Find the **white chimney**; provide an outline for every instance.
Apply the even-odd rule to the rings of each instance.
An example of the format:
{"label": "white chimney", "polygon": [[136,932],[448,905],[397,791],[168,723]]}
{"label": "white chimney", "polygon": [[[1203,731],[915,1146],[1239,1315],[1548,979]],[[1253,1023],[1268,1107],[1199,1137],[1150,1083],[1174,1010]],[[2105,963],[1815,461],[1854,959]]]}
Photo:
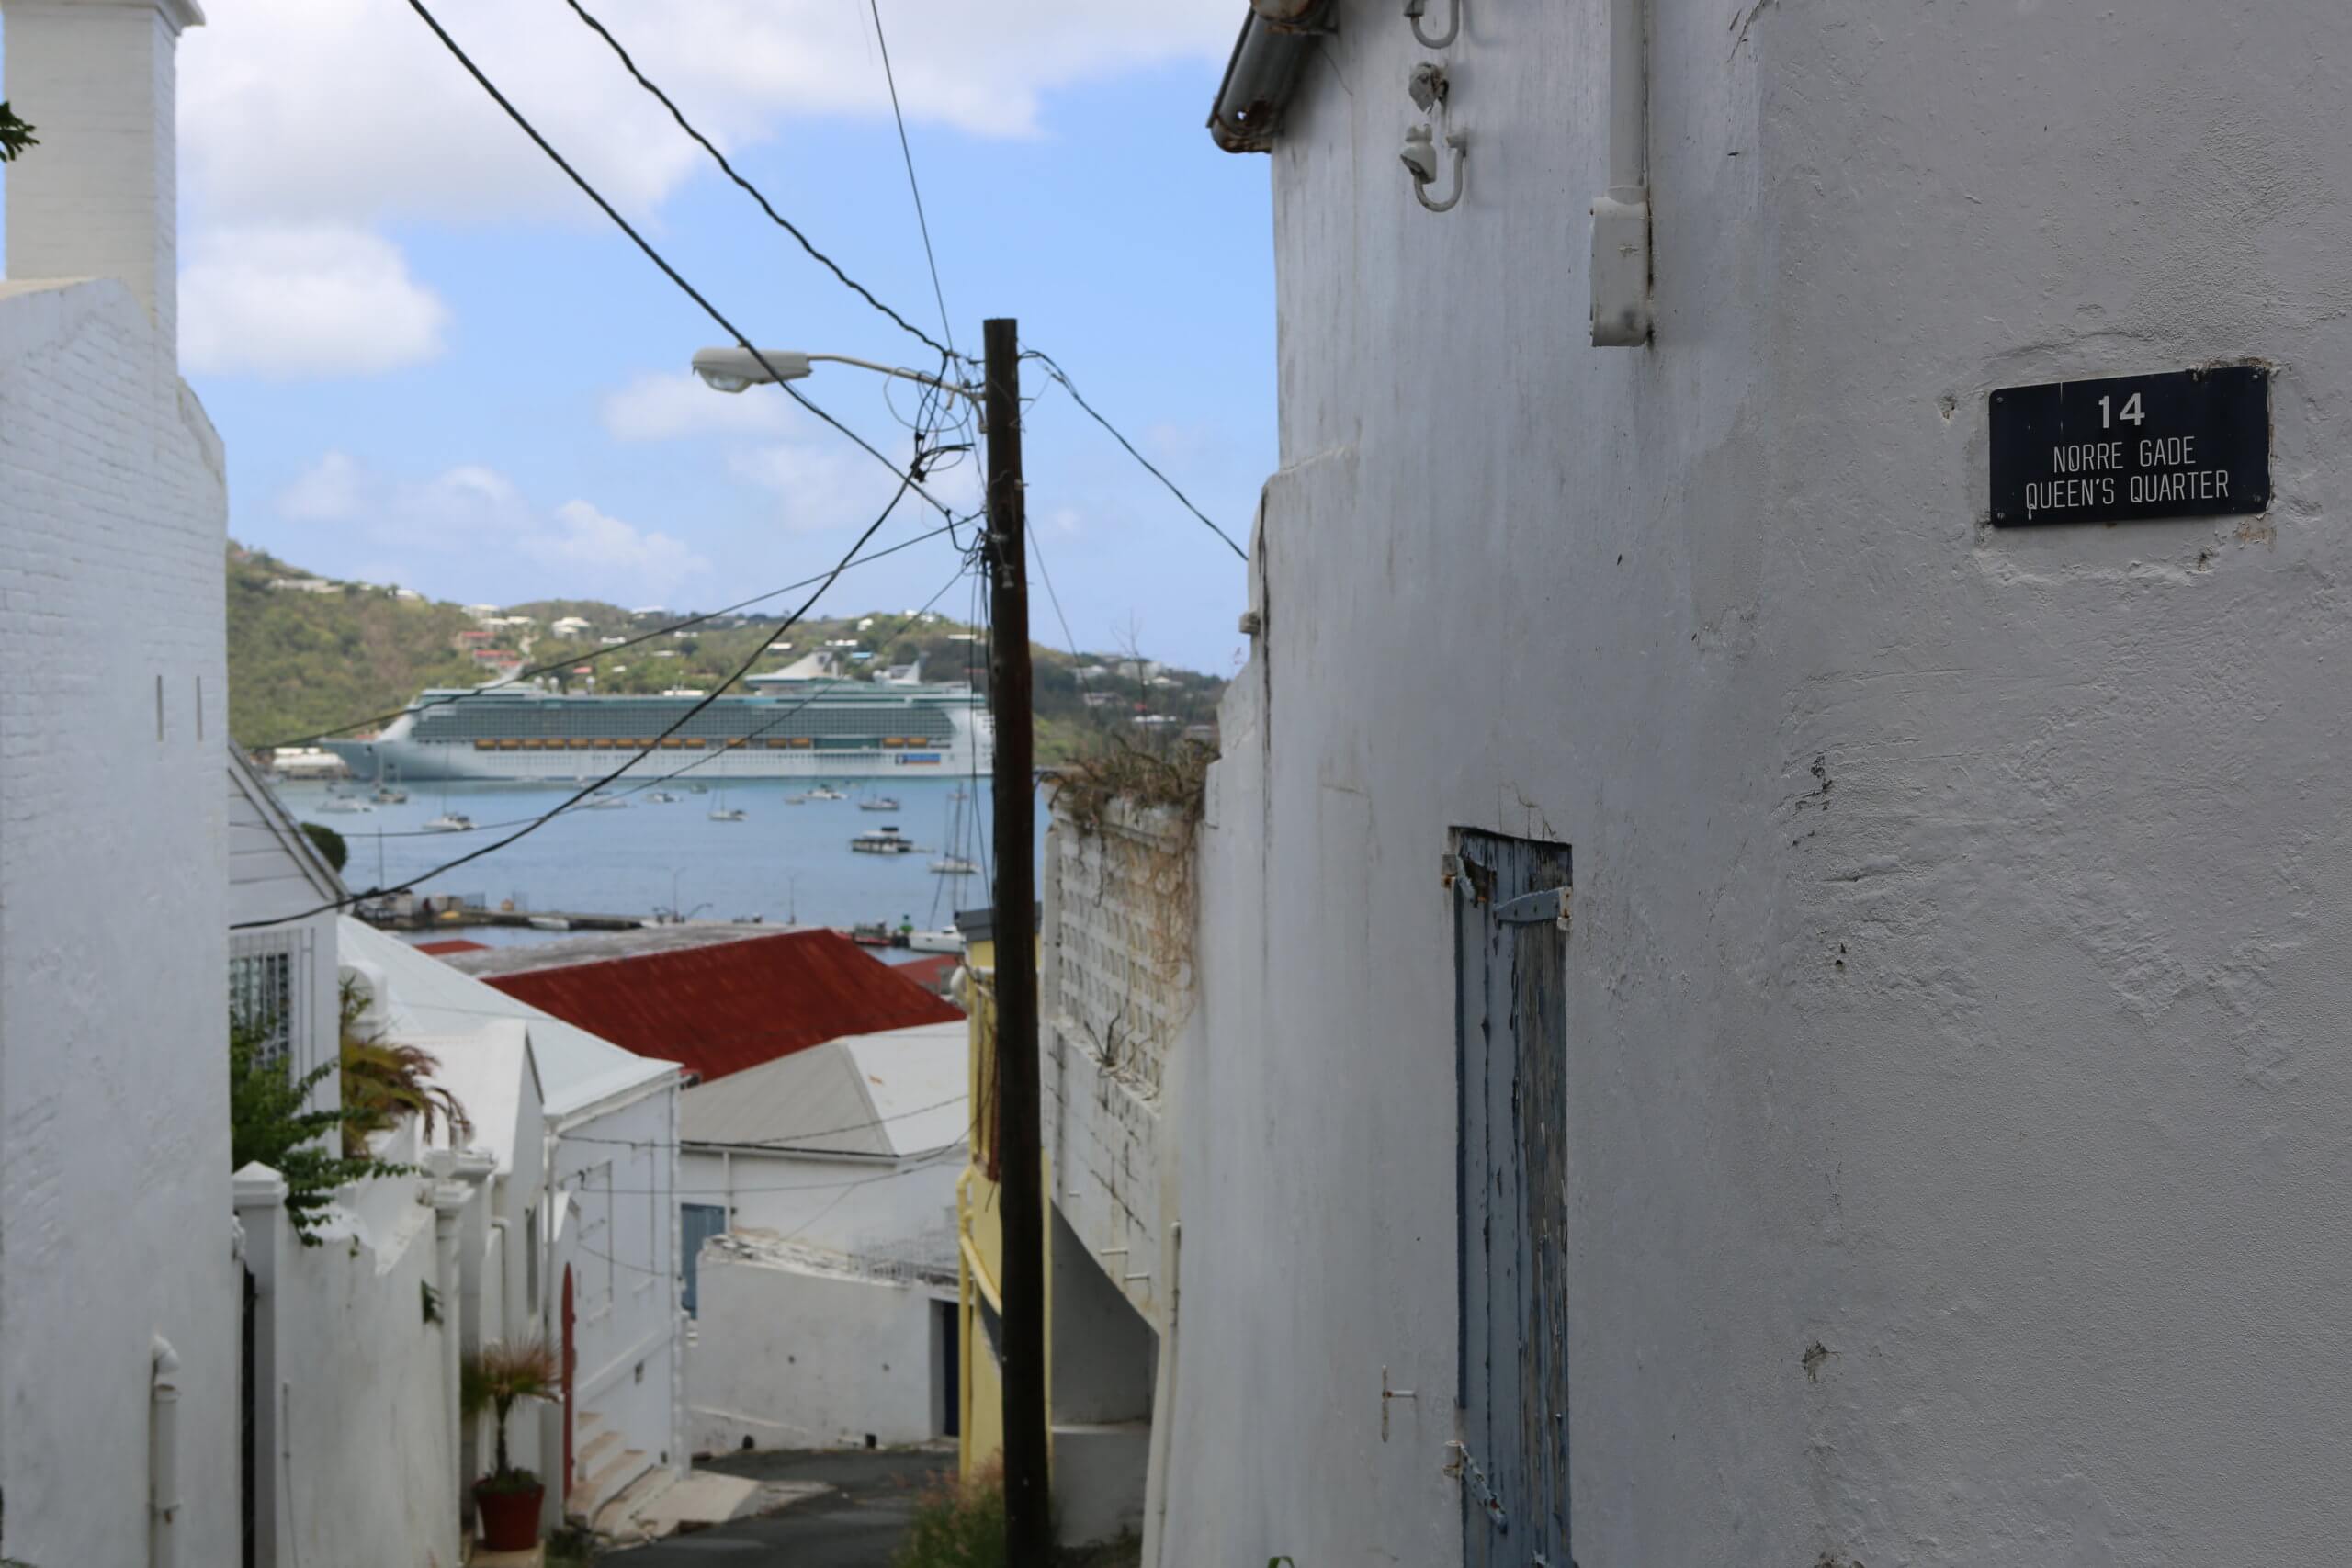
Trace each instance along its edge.
{"label": "white chimney", "polygon": [[6,167],[6,276],[19,280],[113,276],[124,281],[154,315],[164,349],[176,355],[175,45],[180,30],[204,21],[196,0],[0,0],[0,40],[5,40],[5,76],[0,91],[17,115],[33,126],[40,143]]}

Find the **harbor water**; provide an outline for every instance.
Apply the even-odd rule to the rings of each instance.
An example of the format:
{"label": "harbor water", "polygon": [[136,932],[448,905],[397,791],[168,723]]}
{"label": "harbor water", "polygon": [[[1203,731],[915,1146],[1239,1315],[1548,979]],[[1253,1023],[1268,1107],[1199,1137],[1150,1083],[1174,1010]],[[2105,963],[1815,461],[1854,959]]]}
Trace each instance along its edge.
{"label": "harbor water", "polygon": [[[322,810],[335,796],[368,800],[372,785],[278,780],[277,794],[297,818],[335,830],[349,847],[343,878],[354,892],[413,884],[418,894],[454,894],[497,908],[511,898],[517,910],[642,916],[671,910],[695,919],[747,919],[844,928],[871,921],[935,930],[950,924],[954,911],[990,902],[986,876],[934,874],[932,862],[951,852],[993,865],[989,784],[969,779],[893,780],[886,789],[862,781],[832,781],[847,799],[791,801],[812,788],[811,780],[761,780],[691,793],[684,782],[666,785],[678,798],[655,803],[641,792],[613,809],[572,808],[513,844],[437,875],[435,869],[497,840],[559,804],[578,787],[532,784],[418,784],[403,804],[374,804],[367,811]],[[888,825],[920,847],[916,852],[885,855],[853,852],[850,840]],[[536,939],[545,933],[510,928],[469,928],[461,934],[487,942]],[[427,832],[426,825],[450,813],[471,818],[470,832]],[[861,803],[888,795],[899,803],[893,812],[861,809]],[[1036,818],[1040,853],[1047,817],[1041,791]],[[741,820],[713,820],[721,809],[744,813]]]}

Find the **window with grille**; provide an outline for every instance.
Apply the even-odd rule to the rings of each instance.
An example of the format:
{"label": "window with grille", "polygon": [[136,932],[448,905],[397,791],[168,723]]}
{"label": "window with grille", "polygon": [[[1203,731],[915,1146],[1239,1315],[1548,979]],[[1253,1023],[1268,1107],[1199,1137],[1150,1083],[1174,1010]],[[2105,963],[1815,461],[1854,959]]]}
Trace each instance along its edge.
{"label": "window with grille", "polygon": [[235,1025],[253,1031],[260,1040],[263,1058],[284,1066],[291,1060],[297,1021],[297,953],[287,946],[232,953],[229,968],[230,1014]]}

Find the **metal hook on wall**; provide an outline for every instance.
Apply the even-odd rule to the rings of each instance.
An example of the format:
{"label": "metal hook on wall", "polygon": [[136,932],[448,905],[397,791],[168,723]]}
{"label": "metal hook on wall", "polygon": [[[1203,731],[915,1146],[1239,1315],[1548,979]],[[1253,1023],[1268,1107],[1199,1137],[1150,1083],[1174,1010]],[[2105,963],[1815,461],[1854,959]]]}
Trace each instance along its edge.
{"label": "metal hook on wall", "polygon": [[1406,0],[1405,14],[1416,39],[1425,48],[1435,50],[1445,48],[1453,42],[1460,30],[1463,0],[1449,0],[1451,20],[1442,37],[1432,38],[1423,31],[1421,21],[1426,13],[1427,0]]}
{"label": "metal hook on wall", "polygon": [[1445,212],[1458,203],[1464,192],[1466,136],[1452,128],[1449,108],[1450,82],[1443,66],[1427,61],[1417,65],[1408,80],[1408,95],[1418,108],[1434,114],[1438,124],[1444,128],[1443,143],[1454,152],[1452,193],[1442,201],[1431,201],[1427,190],[1440,173],[1435,134],[1430,122],[1408,128],[1400,155],[1411,176],[1416,198],[1431,212]]}

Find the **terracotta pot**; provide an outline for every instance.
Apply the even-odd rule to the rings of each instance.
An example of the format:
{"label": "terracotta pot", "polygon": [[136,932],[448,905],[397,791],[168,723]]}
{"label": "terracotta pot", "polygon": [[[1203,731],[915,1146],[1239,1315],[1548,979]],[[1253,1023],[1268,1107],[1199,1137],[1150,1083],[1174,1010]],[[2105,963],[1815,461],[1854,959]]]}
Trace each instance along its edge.
{"label": "terracotta pot", "polygon": [[537,1484],[526,1490],[491,1490],[478,1483],[474,1496],[482,1531],[482,1543],[486,1550],[500,1551],[526,1551],[537,1543],[544,1487]]}

